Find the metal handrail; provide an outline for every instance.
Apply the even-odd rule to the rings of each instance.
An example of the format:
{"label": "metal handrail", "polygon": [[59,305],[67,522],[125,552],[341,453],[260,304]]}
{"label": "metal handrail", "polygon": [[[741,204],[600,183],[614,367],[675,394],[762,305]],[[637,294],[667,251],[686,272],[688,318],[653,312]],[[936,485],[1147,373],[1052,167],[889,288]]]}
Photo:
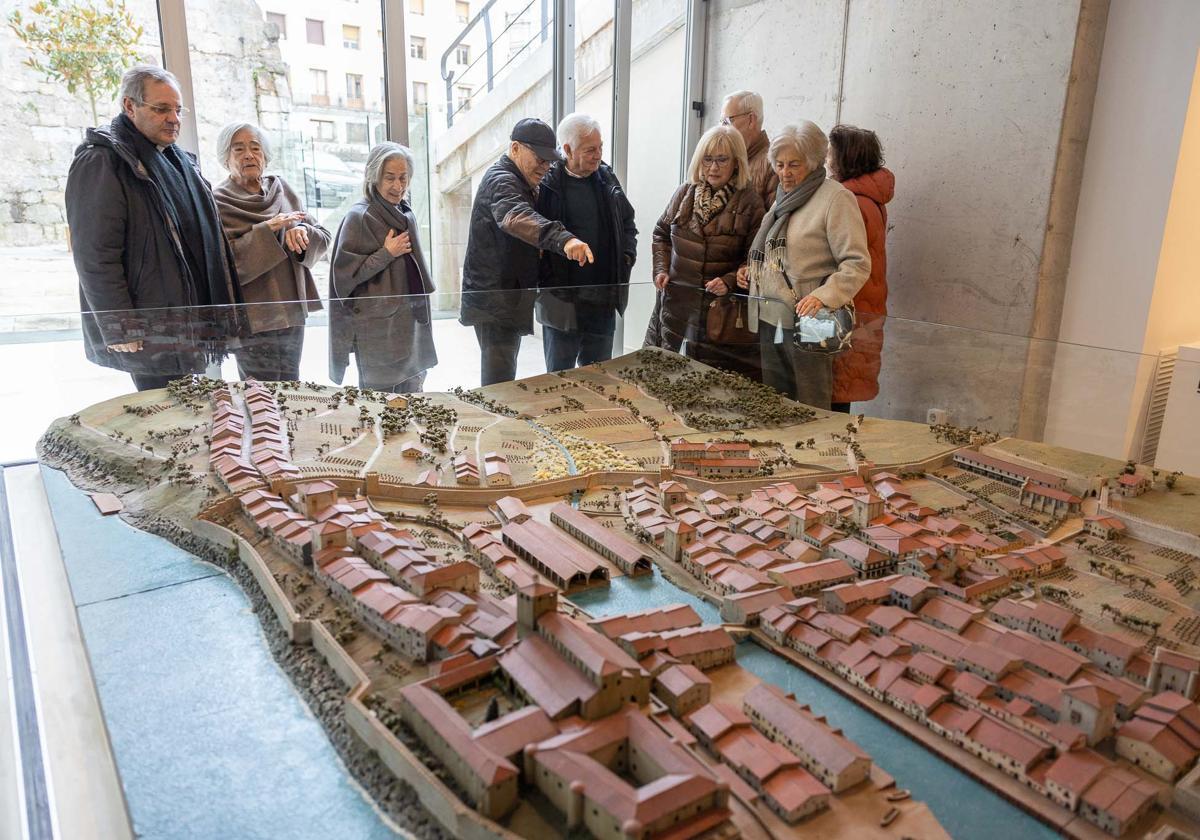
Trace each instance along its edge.
{"label": "metal handrail", "polygon": [[[441,56],[440,63],[441,76],[445,82],[447,127],[452,127],[455,111],[453,97],[453,87],[457,74],[455,70],[448,70],[447,65],[449,57],[464,41],[469,33],[482,22],[485,36],[485,52],[487,71],[487,91],[493,90],[496,72],[494,66],[494,46],[496,38],[507,32],[533,4],[532,0],[494,37],[490,17],[490,10],[498,0],[488,0],[481,10],[467,23]],[[540,0],[541,26],[540,31],[542,42],[547,39],[549,14],[548,9],[550,0]],[[464,74],[473,68],[480,61],[477,57],[463,72]]]}

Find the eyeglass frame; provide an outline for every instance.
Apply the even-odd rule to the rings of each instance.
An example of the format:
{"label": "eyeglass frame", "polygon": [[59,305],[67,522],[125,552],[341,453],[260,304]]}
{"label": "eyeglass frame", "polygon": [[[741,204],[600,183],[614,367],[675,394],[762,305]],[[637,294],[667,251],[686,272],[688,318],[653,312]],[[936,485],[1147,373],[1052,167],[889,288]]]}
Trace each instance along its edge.
{"label": "eyeglass frame", "polygon": [[183,118],[189,116],[191,112],[188,108],[181,106],[174,108],[171,106],[158,103],[153,104],[142,100],[134,100],[135,104],[147,107],[157,116],[164,117],[172,110],[178,118]]}
{"label": "eyeglass frame", "polygon": [[729,155],[715,156],[704,155],[701,159],[701,169],[707,169],[711,168],[715,165],[720,168],[724,168],[735,160],[734,156]]}
{"label": "eyeglass frame", "polygon": [[754,114],[753,110],[732,115],[722,117],[720,124],[726,126],[732,126],[734,120],[740,117]]}

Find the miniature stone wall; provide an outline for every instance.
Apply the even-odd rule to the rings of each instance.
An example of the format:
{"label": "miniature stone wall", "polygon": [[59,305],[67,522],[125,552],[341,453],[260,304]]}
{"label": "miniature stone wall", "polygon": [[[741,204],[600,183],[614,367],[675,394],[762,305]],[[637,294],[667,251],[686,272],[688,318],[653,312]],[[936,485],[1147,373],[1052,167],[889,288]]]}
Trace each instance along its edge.
{"label": "miniature stone wall", "polygon": [[293,609],[260,554],[242,537],[215,523],[196,520],[188,526],[200,537],[224,548],[237,548],[239,557],[261,588],[288,638],[298,644],[311,644],[349,690],[343,709],[347,725],[364,744],[371,749],[396,776],[414,789],[421,803],[451,835],[462,840],[520,840],[519,836],[483,817],[464,803],[442,782],[365,706],[363,699],[370,694],[371,685],[366,675],[352,658],[332,636],[321,622],[302,619]]}

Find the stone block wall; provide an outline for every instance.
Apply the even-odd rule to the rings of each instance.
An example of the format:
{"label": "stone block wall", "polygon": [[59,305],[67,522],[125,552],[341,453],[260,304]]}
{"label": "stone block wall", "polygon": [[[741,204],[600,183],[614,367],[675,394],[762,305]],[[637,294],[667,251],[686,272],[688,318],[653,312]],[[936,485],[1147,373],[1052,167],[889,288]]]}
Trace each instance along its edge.
{"label": "stone block wall", "polygon": [[[1039,334],[1037,312],[1048,285],[1061,290],[1074,205],[1067,194],[1077,190],[1087,136],[1067,144],[1073,128],[1089,119],[1093,93],[1078,85],[1080,58],[1099,64],[1095,6],[1091,0],[947,0],[902,4],[889,0],[711,0],[709,11],[705,81],[706,124],[716,123],[723,94],[742,88],[756,89],[764,96],[767,132],[806,118],[827,130],[840,121],[878,131],[888,166],[896,175],[896,196],[888,208],[889,312],[880,395],[866,411],[900,419],[923,420],[928,407],[947,408],[954,423],[1014,431],[1019,425],[1029,334]],[[918,326],[899,319],[949,325],[944,328]]]}
{"label": "stone block wall", "polygon": [[[23,64],[28,52],[5,24],[0,31],[0,147],[4,148],[5,164],[0,170],[0,246],[32,246],[61,245],[66,239],[64,192],[67,174],[76,148],[94,119],[84,94],[73,95]],[[276,41],[269,40],[261,10],[254,0],[206,0],[188,5],[189,36],[193,46],[192,65],[201,142],[201,164],[207,178],[215,183],[224,177],[211,150],[220,126],[234,119],[261,120],[270,129],[285,130],[291,97]],[[162,65],[156,4],[150,0],[127,0],[128,8],[144,33],[138,48],[139,60]],[[118,111],[115,89],[111,98],[98,104],[99,121],[106,124]],[[15,8],[26,12],[33,0],[18,0],[4,5],[5,15]]]}

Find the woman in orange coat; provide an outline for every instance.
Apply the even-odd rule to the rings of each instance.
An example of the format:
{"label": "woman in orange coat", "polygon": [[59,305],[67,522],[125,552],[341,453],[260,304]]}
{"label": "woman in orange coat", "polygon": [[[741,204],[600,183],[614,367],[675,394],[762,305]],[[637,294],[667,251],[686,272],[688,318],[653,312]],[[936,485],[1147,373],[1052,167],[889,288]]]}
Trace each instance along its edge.
{"label": "woman in orange coat", "polygon": [[894,196],[894,174],[884,166],[880,141],[875,132],[846,125],[838,125],[830,131],[827,167],[831,176],[855,195],[865,225],[871,264],[870,277],[854,297],[857,319],[852,349],[833,358],[832,410],[850,412],[850,403],[870,400],[877,396],[887,295],[886,260],[887,204]]}

